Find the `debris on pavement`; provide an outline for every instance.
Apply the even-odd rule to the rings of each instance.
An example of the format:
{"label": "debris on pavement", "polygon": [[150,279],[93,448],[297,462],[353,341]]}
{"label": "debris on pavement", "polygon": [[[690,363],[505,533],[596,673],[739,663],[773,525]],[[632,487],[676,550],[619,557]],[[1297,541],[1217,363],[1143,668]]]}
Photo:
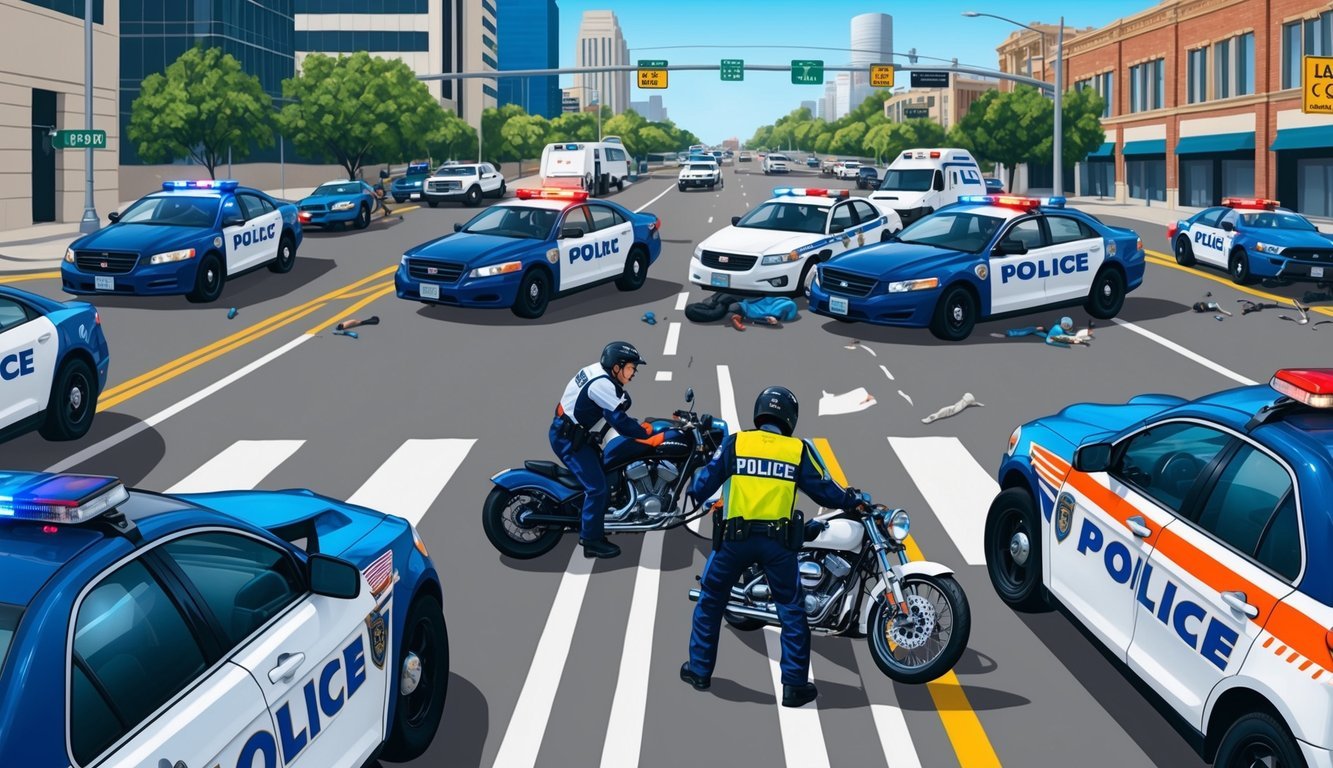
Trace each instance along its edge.
{"label": "debris on pavement", "polygon": [[818,415],[833,415],[853,413],[865,410],[876,403],[875,398],[867,392],[866,388],[858,388],[849,392],[837,395],[824,391],[819,404]]}
{"label": "debris on pavement", "polygon": [[1261,311],[1267,308],[1283,308],[1283,305],[1275,302],[1257,302],[1247,299],[1238,299],[1237,302],[1245,305],[1242,309],[1242,315],[1248,314]]}
{"label": "debris on pavement", "polygon": [[336,330],[341,331],[345,331],[360,326],[377,325],[381,322],[378,316],[372,316],[363,320],[351,318],[340,323],[336,326]]}
{"label": "debris on pavement", "polygon": [[642,322],[646,323],[650,325],[654,325],[658,322],[653,311],[647,311],[641,318]]}
{"label": "debris on pavement", "polygon": [[859,340],[852,340],[849,344],[844,346],[844,348],[849,350],[858,348],[858,347],[868,352],[873,356],[877,357],[877,353],[872,349],[866,346]]}
{"label": "debris on pavement", "polygon": [[359,336],[355,331],[338,330],[336,329],[332,331],[333,335],[346,336],[358,340]]}
{"label": "debris on pavement", "polygon": [[910,405],[914,405],[912,398],[906,393],[903,390],[899,389],[898,394],[904,398]]}
{"label": "debris on pavement", "polygon": [[958,401],[954,404],[941,409],[920,420],[924,423],[931,423],[937,420],[947,418],[956,415],[961,412],[966,408],[970,406],[984,407],[984,404],[977,401],[972,393],[968,392]]}
{"label": "debris on pavement", "polygon": [[238,313],[238,308],[233,307],[228,310],[227,317],[229,319],[234,319]]}
{"label": "debris on pavement", "polygon": [[1300,325],[1305,325],[1309,323],[1309,318],[1307,310],[1302,304],[1294,299],[1291,300],[1299,315],[1298,317],[1292,317],[1284,314],[1279,316],[1280,319],[1294,322]]}
{"label": "debris on pavement", "polygon": [[1325,324],[1333,324],[1333,320],[1322,320],[1312,324],[1312,330],[1316,330],[1318,326]]}
{"label": "debris on pavement", "polygon": [[1224,321],[1224,317],[1220,315],[1214,315],[1215,320],[1220,321]]}
{"label": "debris on pavement", "polygon": [[1193,311],[1197,313],[1216,312],[1220,312],[1227,316],[1232,316],[1233,313],[1223,308],[1215,301],[1197,302],[1192,305]]}

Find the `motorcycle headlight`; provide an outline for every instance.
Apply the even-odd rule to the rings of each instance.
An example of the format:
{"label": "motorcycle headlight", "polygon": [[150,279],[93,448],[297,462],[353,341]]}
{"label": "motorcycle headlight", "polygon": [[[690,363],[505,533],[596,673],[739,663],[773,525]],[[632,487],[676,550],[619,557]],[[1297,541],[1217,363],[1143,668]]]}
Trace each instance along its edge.
{"label": "motorcycle headlight", "polygon": [[896,509],[887,518],[886,528],[889,535],[895,541],[901,543],[907,538],[910,532],[910,518],[907,512],[901,509]]}
{"label": "motorcycle headlight", "polygon": [[763,256],[761,260],[761,265],[768,266],[794,262],[800,260],[800,255],[795,249],[786,254],[776,254]]}
{"label": "motorcycle headlight", "polygon": [[350,210],[356,206],[356,201],[342,201],[331,204],[331,210],[338,211]]}
{"label": "motorcycle headlight", "polygon": [[150,260],[150,264],[162,264],[183,261],[195,257],[195,250],[192,248],[184,249],[160,253],[151,256]]}
{"label": "motorcycle headlight", "polygon": [[939,282],[939,278],[926,278],[920,279],[892,282],[888,284],[887,289],[889,293],[899,293],[938,288]]}
{"label": "motorcycle headlight", "polygon": [[75,256],[74,252],[71,248],[67,248],[63,258],[66,263],[75,263]]}
{"label": "motorcycle headlight", "polygon": [[522,268],[522,261],[512,261],[495,265],[474,269],[469,273],[470,277],[477,278],[495,276],[520,271]]}

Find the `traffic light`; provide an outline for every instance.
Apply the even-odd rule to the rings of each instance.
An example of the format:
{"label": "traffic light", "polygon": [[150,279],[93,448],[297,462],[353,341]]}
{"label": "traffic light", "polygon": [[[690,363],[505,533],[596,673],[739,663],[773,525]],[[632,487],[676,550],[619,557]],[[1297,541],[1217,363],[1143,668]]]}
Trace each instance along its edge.
{"label": "traffic light", "polygon": [[917,51],[915,47],[914,47],[909,50],[908,55],[908,59],[910,64],[916,64],[918,61]]}

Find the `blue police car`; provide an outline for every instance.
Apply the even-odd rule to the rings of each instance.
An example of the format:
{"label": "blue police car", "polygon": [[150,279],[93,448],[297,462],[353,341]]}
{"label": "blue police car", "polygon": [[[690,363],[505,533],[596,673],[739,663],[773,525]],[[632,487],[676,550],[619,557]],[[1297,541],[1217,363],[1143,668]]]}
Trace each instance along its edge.
{"label": "blue police car", "polygon": [[636,213],[608,200],[589,200],[586,191],[562,189],[516,190],[517,199],[493,205],[465,224],[455,224],[455,233],[411,248],[404,254],[395,275],[397,297],[408,300],[468,307],[508,307],[521,318],[538,318],[544,313],[552,297],[611,281],[623,292],[641,289],[661,250],[660,220],[652,214]]}
{"label": "blue police car", "polygon": [[1190,401],[1170,395],[1140,395],[1123,404],[1077,404],[1015,428],[997,474],[1001,490],[988,510],[983,547],[991,580],[999,596],[1016,610],[1033,611],[1059,604],[1168,707],[1203,758],[1226,768],[1250,766],[1333,766],[1333,656],[1333,562],[1326,556],[1333,531],[1333,369],[1278,370],[1269,383],[1224,391]]}
{"label": "blue police car", "polygon": [[13,437],[36,428],[47,440],[69,440],[81,438],[89,429],[96,411],[98,397],[105,385],[109,362],[109,351],[97,309],[82,301],[60,302],[0,284],[0,440]]}
{"label": "blue police car", "polygon": [[1252,284],[1263,278],[1333,283],[1333,239],[1319,231],[1308,219],[1290,210],[1279,208],[1279,201],[1248,198],[1224,198],[1221,206],[1210,207],[1168,226],[1167,239],[1172,245],[1177,262],[1185,267],[1200,263],[1226,269],[1235,283]]}
{"label": "blue police car", "polygon": [[63,290],[70,294],[158,295],[184,294],[191,302],[213,302],[221,295],[225,281],[239,274],[264,265],[277,274],[291,271],[303,236],[295,205],[278,201],[261,191],[241,186],[234,180],[164,181],[162,190],[139,199],[122,213],[110,213],[111,225],[77,239],[67,250],[61,267]]}
{"label": "blue police car", "polygon": [[956,342],[969,336],[978,320],[1067,304],[1083,304],[1094,318],[1112,318],[1121,310],[1126,293],[1141,285],[1145,267],[1142,241],[1134,231],[1105,225],[1091,215],[1065,207],[1065,199],[980,195],[965,197],[912,224],[884,242],[839,255],[818,266],[808,297],[811,311],[844,321],[908,327],[928,327],[937,338]]}
{"label": "blue police car", "polygon": [[372,214],[379,206],[374,189],[363,181],[336,180],[321,185],[297,203],[299,220],[302,226],[312,226],[342,228],[349,224],[358,229],[364,229],[369,225]]}
{"label": "blue police car", "polygon": [[414,161],[409,163],[404,175],[393,180],[390,190],[394,200],[398,203],[422,199],[423,186],[425,182],[431,175],[431,169],[429,163],[425,161]]}
{"label": "blue police car", "polygon": [[0,764],[7,766],[176,766],[237,768],[360,767],[377,757],[403,762],[421,755],[434,737],[443,711],[449,660],[439,576],[413,526],[405,520],[304,491],[207,493],[172,496],[127,489],[113,477],[0,471]]}

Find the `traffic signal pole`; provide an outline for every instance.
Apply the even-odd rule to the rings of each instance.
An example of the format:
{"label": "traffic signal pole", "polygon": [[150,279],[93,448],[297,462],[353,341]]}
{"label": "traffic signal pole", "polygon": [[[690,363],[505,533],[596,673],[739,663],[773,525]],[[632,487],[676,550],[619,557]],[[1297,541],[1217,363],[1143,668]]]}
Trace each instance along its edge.
{"label": "traffic signal pole", "polygon": [[[85,0],[85,127],[91,136],[93,127],[93,0]],[[80,223],[80,233],[96,232],[99,228],[99,218],[95,209],[94,194],[94,151],[91,142],[85,151],[85,206]]]}

